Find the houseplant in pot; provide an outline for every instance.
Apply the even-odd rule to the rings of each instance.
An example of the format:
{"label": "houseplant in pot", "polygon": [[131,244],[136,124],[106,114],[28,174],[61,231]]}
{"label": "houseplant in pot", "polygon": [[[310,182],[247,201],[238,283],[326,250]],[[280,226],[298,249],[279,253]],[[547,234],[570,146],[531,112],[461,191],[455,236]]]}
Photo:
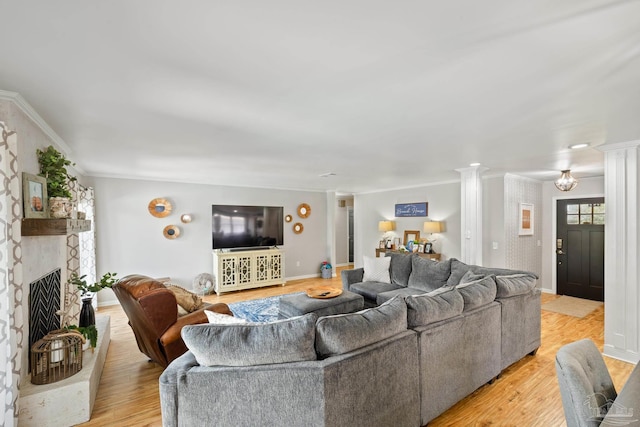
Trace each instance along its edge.
{"label": "houseplant in pot", "polygon": [[76,181],[76,177],[69,174],[67,170],[68,166],[75,165],[61,153],[52,146],[49,146],[43,150],[37,149],[36,152],[40,169],[39,175],[46,178],[47,182],[47,193],[49,197],[50,205],[50,213],[52,218],[67,218],[71,216],[71,201],[72,195],[69,186],[69,182]]}
{"label": "houseplant in pot", "polygon": [[75,273],[72,274],[68,282],[74,285],[81,293],[82,306],[79,319],[79,327],[86,327],[90,325],[95,325],[95,312],[92,305],[92,300],[95,293],[106,288],[111,288],[118,280],[114,277],[118,274],[108,272],[102,276],[98,282],[89,285],[86,280],[86,275],[79,276]]}

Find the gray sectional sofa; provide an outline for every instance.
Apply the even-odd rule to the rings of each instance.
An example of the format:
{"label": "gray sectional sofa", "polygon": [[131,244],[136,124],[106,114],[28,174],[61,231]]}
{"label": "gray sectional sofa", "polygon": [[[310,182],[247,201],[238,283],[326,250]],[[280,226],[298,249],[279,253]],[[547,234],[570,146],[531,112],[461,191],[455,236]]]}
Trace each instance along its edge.
{"label": "gray sectional sofa", "polygon": [[540,343],[540,292],[535,287],[537,278],[533,273],[468,266],[456,260],[424,263],[414,255],[398,256],[394,254],[389,267],[389,282],[362,282],[366,276],[362,269],[342,271],[343,287],[364,296],[371,307],[356,313],[318,317],[312,314],[266,324],[211,324],[186,326],[182,334],[189,351],[171,363],[159,378],[163,426],[219,425],[230,426],[423,426],[482,385],[495,379],[506,366],[536,350]]}

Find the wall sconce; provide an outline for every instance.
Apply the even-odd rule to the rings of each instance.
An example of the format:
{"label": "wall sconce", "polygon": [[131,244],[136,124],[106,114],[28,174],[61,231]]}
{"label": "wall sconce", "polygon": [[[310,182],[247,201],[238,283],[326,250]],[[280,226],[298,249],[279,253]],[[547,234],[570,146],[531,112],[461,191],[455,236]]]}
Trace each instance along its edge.
{"label": "wall sconce", "polygon": [[555,186],[561,191],[566,191],[564,192],[570,191],[576,187],[578,183],[577,179],[576,179],[571,175],[570,170],[563,170],[560,177],[555,181]]}

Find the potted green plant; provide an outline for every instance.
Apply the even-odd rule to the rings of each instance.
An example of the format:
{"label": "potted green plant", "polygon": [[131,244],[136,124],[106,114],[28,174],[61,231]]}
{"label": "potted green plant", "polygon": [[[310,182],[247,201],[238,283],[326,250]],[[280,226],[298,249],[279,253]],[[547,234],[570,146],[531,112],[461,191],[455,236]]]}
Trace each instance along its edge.
{"label": "potted green plant", "polygon": [[40,169],[39,175],[47,179],[47,192],[50,202],[50,208],[51,216],[55,218],[68,218],[71,214],[71,201],[72,195],[68,184],[78,179],[68,173],[67,167],[75,165],[62,154],[52,146],[49,146],[43,150],[37,149],[36,152]]}
{"label": "potted green plant", "polygon": [[67,282],[74,285],[81,292],[82,306],[79,319],[79,327],[86,327],[95,324],[95,313],[92,304],[93,295],[103,289],[112,287],[117,281],[116,277],[117,273],[106,272],[97,283],[88,284],[86,280],[86,275],[78,276],[78,273],[73,273]]}
{"label": "potted green plant", "polygon": [[74,330],[78,332],[83,335],[88,342],[93,351],[97,345],[98,332],[95,325],[91,325],[82,327],[75,325],[69,325],[63,328],[69,330]]}

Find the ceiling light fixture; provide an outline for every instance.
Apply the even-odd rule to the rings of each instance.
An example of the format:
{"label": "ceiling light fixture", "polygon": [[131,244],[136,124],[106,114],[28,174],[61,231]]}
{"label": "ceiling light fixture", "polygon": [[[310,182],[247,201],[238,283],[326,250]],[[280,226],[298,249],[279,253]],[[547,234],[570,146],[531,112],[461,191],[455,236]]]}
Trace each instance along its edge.
{"label": "ceiling light fixture", "polygon": [[570,191],[576,187],[579,182],[571,175],[570,170],[563,170],[560,177],[555,181],[555,186],[560,190],[565,192]]}
{"label": "ceiling light fixture", "polygon": [[327,173],[320,174],[319,177],[326,178],[330,176],[335,176],[336,174],[332,172],[325,172]]}
{"label": "ceiling light fixture", "polygon": [[587,143],[580,143],[576,144],[569,146],[569,149],[578,149],[587,147],[590,145]]}
{"label": "ceiling light fixture", "polygon": [[469,166],[473,167],[480,166],[481,163],[477,162],[473,162],[475,163],[470,163]]}

